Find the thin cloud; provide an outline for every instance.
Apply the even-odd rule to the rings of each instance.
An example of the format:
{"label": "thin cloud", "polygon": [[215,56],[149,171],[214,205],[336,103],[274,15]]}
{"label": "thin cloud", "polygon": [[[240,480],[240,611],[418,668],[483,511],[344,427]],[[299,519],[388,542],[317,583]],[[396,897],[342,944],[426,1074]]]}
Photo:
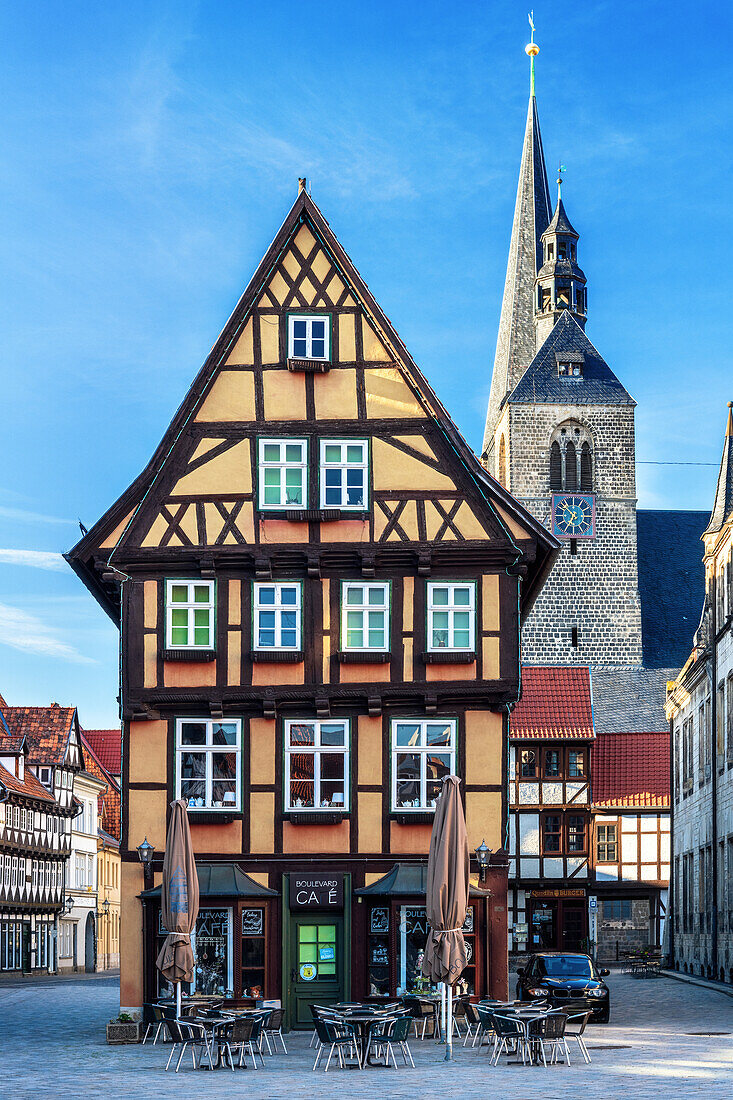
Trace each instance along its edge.
{"label": "thin cloud", "polygon": [[18,608],[0,603],[0,643],[20,651],[68,661],[75,663],[92,664],[96,662],[80,653],[71,646],[61,641],[41,619]]}
{"label": "thin cloud", "polygon": [[52,552],[16,549],[0,549],[0,563],[25,566],[50,571],[62,572],[66,570],[66,564],[61,554]]}
{"label": "thin cloud", "polygon": [[53,524],[73,524],[73,520],[65,518],[56,517],[23,509],[11,508],[4,506],[0,506],[0,517]]}

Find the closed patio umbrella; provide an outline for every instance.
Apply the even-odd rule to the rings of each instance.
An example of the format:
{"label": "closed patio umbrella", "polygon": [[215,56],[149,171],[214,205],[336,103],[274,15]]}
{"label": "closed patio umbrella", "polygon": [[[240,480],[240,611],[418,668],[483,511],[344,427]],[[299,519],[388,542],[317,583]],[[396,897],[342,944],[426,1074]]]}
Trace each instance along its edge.
{"label": "closed patio umbrella", "polygon": [[193,981],[194,959],[190,936],[195,926],[199,908],[199,885],[187,814],[187,803],[183,798],[171,803],[171,816],[168,829],[163,867],[161,898],[162,923],[168,934],[156,962],[157,967],[168,981],[176,985],[177,1015],[181,1013],[181,981]]}
{"label": "closed patio umbrella", "polygon": [[452,1058],[452,987],[461,975],[468,961],[465,942],[462,930],[467,912],[469,888],[469,852],[464,812],[460,796],[458,776],[450,775],[443,780],[443,788],[436,807],[429,852],[426,889],[426,912],[431,929],[426,945],[421,972],[434,981],[443,983],[447,990],[446,1061]]}

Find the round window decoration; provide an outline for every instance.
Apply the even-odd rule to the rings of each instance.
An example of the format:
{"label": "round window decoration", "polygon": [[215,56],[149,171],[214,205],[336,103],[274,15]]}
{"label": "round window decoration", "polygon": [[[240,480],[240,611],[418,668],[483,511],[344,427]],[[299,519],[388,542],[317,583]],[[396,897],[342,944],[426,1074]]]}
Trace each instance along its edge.
{"label": "round window decoration", "polygon": [[315,979],[317,975],[317,967],[312,963],[305,963],[300,966],[299,974],[302,980],[307,981],[311,981]]}

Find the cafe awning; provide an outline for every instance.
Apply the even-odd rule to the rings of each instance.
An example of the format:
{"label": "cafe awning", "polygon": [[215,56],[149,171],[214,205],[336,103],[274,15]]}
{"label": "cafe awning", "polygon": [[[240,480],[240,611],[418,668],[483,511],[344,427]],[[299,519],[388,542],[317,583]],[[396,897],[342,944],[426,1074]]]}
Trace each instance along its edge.
{"label": "cafe awning", "polygon": [[[203,863],[197,864],[200,897],[231,897],[264,898],[278,896],[278,892],[261,885],[244,872],[236,863]],[[143,899],[157,899],[161,897],[161,887],[157,886],[144,891],[139,895]]]}
{"label": "cafe awning", "polygon": [[[427,862],[423,864],[411,863],[396,863],[388,873],[370,885],[355,890],[356,895],[367,896],[406,896],[425,897],[427,877]],[[472,896],[487,897],[486,892],[471,887],[469,892]]]}

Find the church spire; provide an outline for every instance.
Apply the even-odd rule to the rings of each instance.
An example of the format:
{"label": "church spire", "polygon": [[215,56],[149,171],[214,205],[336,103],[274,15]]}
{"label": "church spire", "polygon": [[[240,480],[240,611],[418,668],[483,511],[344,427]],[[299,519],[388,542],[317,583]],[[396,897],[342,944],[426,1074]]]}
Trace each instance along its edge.
{"label": "church spire", "polygon": [[504,291],[483,446],[483,455],[492,453],[494,432],[503,400],[516,384],[535,354],[534,295],[535,278],[542,263],[541,237],[551,218],[551,204],[535,95],[535,59],[540,49],[534,41],[534,26],[530,15],[532,39],[526,48],[530,61],[530,93]]}
{"label": "church spire", "polygon": [[562,173],[565,167],[560,164],[557,178],[558,194],[557,205],[550,223],[542,235],[543,263],[537,274],[535,304],[536,348],[538,352],[564,311],[571,311],[582,328],[585,327],[587,308],[586,278],[577,263],[577,244],[579,235],[570,222],[562,200]]}
{"label": "church spire", "polygon": [[726,523],[733,518],[733,403],[728,402],[728,417],[723,452],[717,485],[715,500],[708,526],[704,534],[714,534],[720,531]]}

